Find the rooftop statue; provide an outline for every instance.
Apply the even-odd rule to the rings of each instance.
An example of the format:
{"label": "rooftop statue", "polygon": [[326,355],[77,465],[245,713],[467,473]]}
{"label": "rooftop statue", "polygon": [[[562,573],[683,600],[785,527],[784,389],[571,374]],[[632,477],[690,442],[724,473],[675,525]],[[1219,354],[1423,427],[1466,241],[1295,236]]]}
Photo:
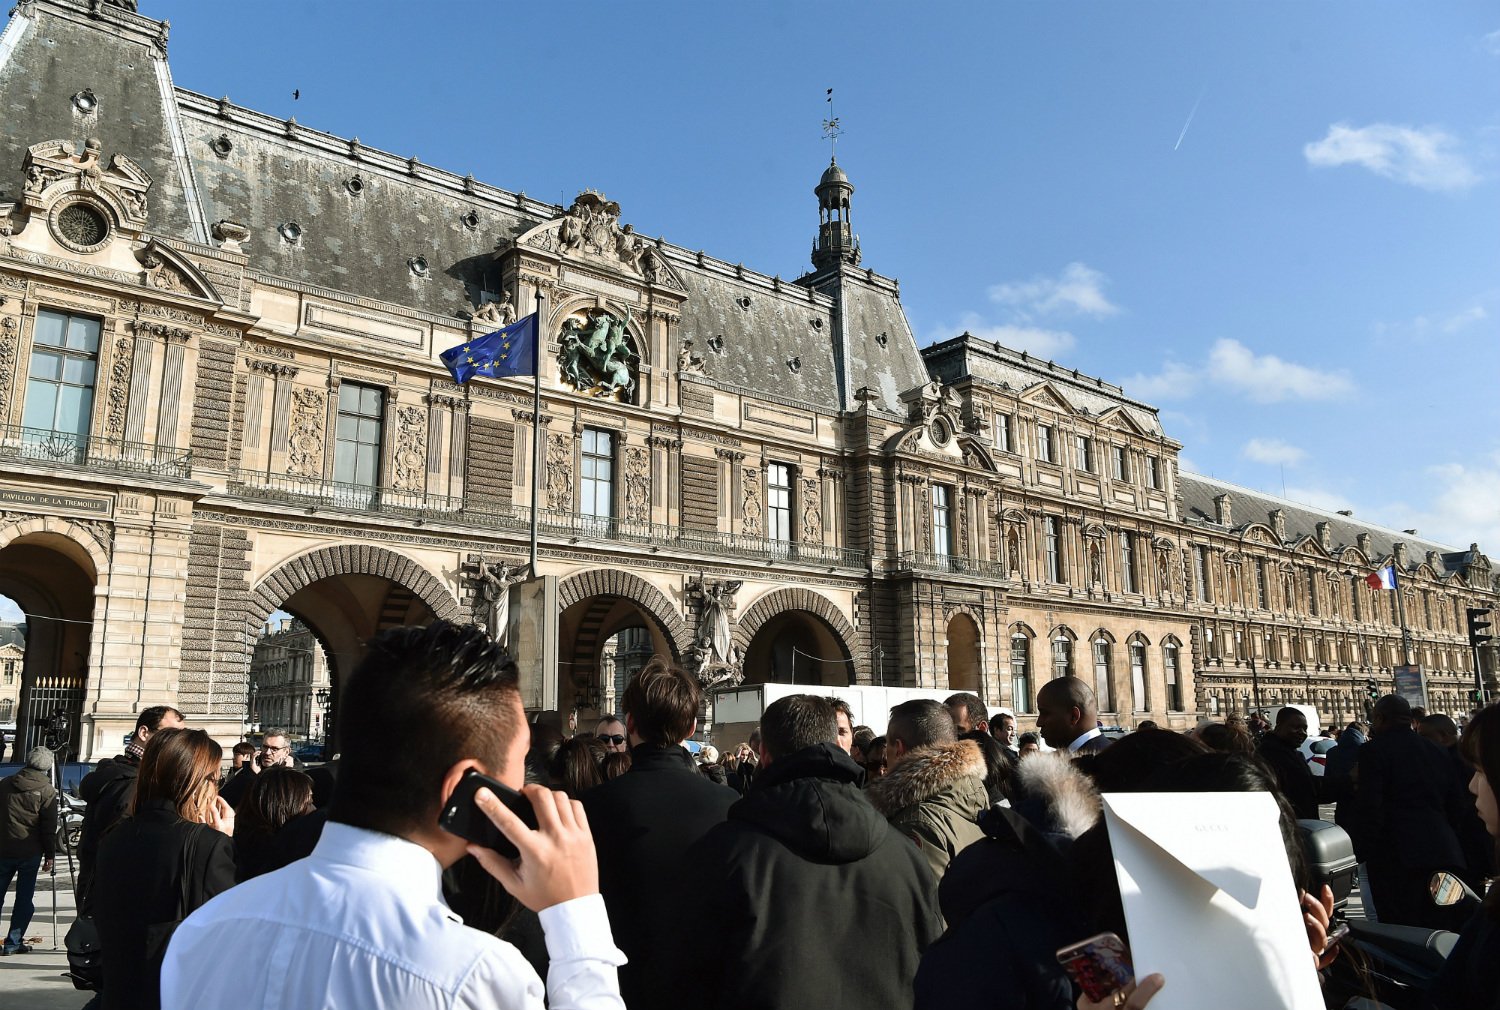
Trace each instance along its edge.
{"label": "rooftop statue", "polygon": [[601,397],[618,395],[627,400],[633,398],[635,390],[634,370],[639,360],[628,339],[628,325],[633,314],[628,308],[625,317],[621,318],[604,311],[597,311],[586,319],[571,319],[564,323],[561,335],[560,363],[563,378],[577,390]]}

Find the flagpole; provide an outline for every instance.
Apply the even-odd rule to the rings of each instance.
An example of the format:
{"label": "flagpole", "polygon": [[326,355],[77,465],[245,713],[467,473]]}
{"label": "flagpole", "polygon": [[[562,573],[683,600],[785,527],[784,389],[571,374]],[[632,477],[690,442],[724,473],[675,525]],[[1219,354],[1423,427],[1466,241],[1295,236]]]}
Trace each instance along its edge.
{"label": "flagpole", "polygon": [[540,485],[540,472],[542,463],[541,440],[540,362],[545,304],[545,297],[539,285],[536,292],[536,330],[533,341],[533,376],[534,380],[532,432],[532,461],[530,517],[530,577],[535,578],[540,575],[538,567],[538,526]]}
{"label": "flagpole", "polygon": [[1403,650],[1403,664],[1408,666],[1412,665],[1411,635],[1407,623],[1404,606],[1404,599],[1396,566],[1393,562],[1391,567],[1393,588],[1396,594],[1396,598]]}

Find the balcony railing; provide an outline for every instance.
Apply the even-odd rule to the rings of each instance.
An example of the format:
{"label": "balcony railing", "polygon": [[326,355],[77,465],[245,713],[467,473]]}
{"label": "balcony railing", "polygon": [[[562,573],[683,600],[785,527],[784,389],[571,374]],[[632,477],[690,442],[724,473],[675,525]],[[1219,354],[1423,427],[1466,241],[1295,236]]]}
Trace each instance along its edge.
{"label": "balcony railing", "polygon": [[97,438],[59,431],[11,426],[0,427],[0,459],[27,461],[107,472],[187,478],[191,475],[191,457],[190,452],[171,447],[125,441],[120,439]]}
{"label": "balcony railing", "polygon": [[1009,575],[999,561],[979,560],[955,555],[908,551],[897,555],[896,570],[903,571],[979,576],[987,578],[1005,578]]}
{"label": "balcony railing", "polygon": [[[238,472],[230,478],[229,493],[248,499],[280,502],[302,508],[330,508],[401,517],[415,521],[454,524],[525,534],[529,531],[529,507],[479,499],[467,499],[382,487],[366,486],[272,474]],[[544,510],[538,516],[539,534],[551,540],[634,545],[652,551],[667,549],[766,562],[782,561],[849,568],[867,568],[866,552],[838,547],[771,540],[762,537]]]}

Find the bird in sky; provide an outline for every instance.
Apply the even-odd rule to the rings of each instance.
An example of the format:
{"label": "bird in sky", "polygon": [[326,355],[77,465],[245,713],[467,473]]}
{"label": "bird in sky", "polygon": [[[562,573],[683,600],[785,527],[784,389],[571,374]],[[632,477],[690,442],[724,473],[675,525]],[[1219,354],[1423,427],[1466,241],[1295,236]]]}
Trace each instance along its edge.
{"label": "bird in sky", "polygon": [[294,101],[300,99],[300,89],[294,89],[293,95]]}

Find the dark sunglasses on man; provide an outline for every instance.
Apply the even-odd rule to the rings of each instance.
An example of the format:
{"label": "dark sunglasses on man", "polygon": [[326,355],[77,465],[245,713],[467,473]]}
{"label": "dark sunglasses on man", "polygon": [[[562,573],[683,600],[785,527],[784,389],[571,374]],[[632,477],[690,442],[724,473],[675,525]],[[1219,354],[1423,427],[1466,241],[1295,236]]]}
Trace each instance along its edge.
{"label": "dark sunglasses on man", "polygon": [[626,736],[618,734],[597,734],[596,738],[600,741],[610,743],[617,746],[622,745],[626,742]]}

